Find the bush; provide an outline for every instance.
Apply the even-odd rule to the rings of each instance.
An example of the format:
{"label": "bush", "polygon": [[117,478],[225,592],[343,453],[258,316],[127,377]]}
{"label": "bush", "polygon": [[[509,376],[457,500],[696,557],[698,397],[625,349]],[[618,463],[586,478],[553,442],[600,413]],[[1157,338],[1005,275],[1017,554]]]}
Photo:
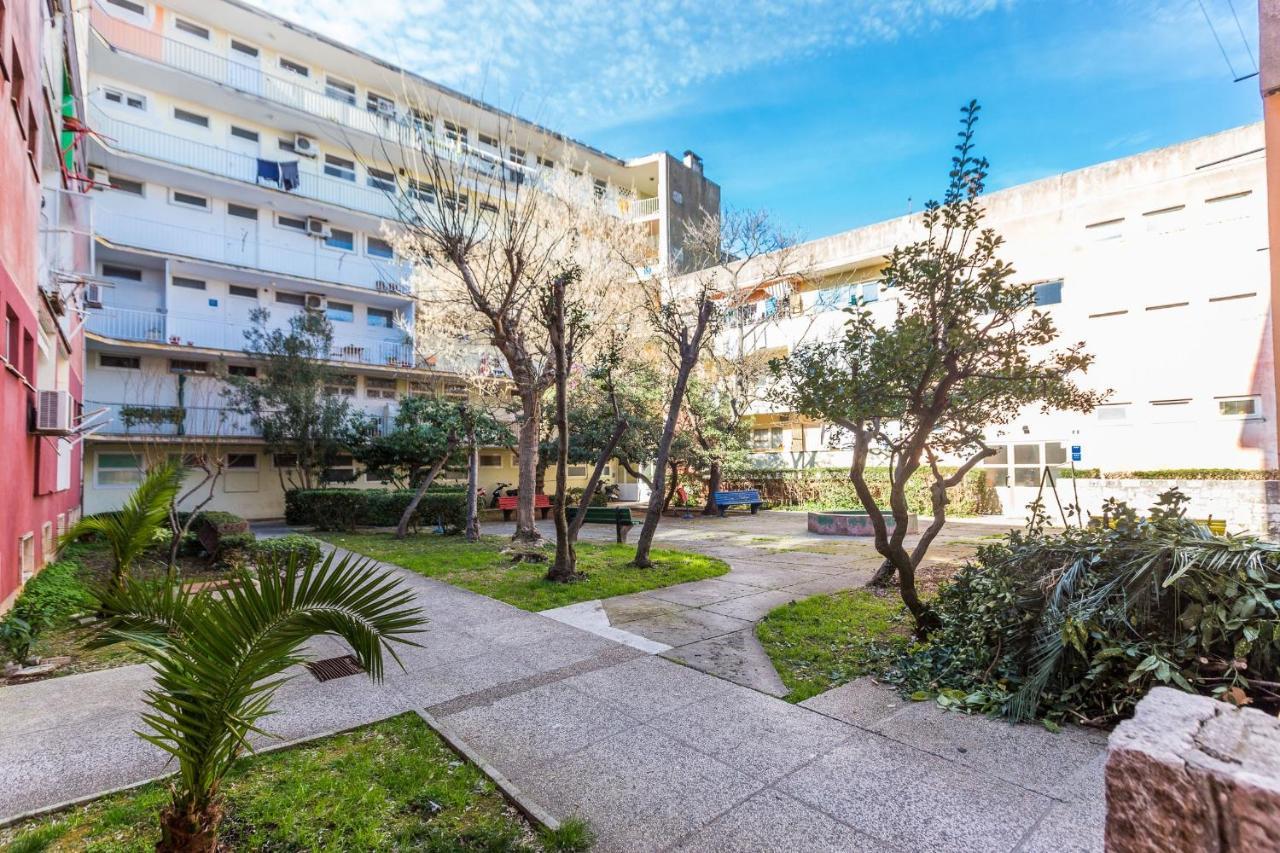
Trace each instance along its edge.
{"label": "bush", "polygon": [[96,602],[79,576],[81,566],[72,553],[65,553],[61,558],[47,566],[24,586],[11,611],[11,615],[28,623],[35,634],[57,624],[72,615],[94,607]]}
{"label": "bush", "polygon": [[0,646],[4,651],[6,659],[21,664],[25,663],[30,656],[30,650],[35,641],[38,632],[26,621],[11,613],[0,624]]}
{"label": "bush", "polygon": [[230,568],[243,567],[256,550],[256,538],[252,532],[227,534],[220,537],[217,550],[213,555],[214,564]]}
{"label": "bush", "polygon": [[908,653],[886,674],[909,694],[936,695],[941,703],[1021,719],[1040,717],[1107,724],[1125,716],[1152,687],[1162,684],[1276,711],[1280,699],[1280,546],[1247,537],[1217,536],[1184,516],[1185,495],[1170,489],[1144,520],[1123,503],[1108,501],[1105,512],[1118,520],[1114,528],[1069,529],[1061,534],[1045,534],[1036,524],[1000,544],[984,547],[940,594],[935,608],[943,623],[927,645]]}
{"label": "bush", "polygon": [[260,540],[256,542],[254,550],[255,557],[260,560],[276,558],[287,559],[289,554],[298,552],[300,562],[319,561],[321,554],[321,544],[319,540],[306,535],[294,533],[275,538]]}
{"label": "bush", "polygon": [[[1104,477],[1108,479],[1166,480],[1215,480],[1219,481],[1240,480],[1280,480],[1280,471],[1272,470],[1228,469],[1164,469],[1102,472],[1097,468],[1079,469],[1075,472],[1075,478],[1080,479]],[[1061,472],[1061,478],[1071,479],[1071,473],[1068,469]]]}
{"label": "bush", "polygon": [[[311,525],[320,530],[353,531],[357,525],[372,526],[396,526],[414,493],[406,490],[401,491],[342,489],[318,489],[314,490],[292,490],[286,493],[286,521],[294,525]],[[428,489],[411,521],[417,525],[435,525],[438,521],[450,532],[463,529],[466,518],[466,492],[455,487]]]}
{"label": "bush", "polygon": [[[845,468],[804,468],[800,469],[740,469],[724,472],[721,489],[725,491],[757,489],[765,501],[775,505],[792,506],[804,505],[814,509],[863,509]],[[966,516],[1001,513],[1002,509],[997,492],[988,484],[983,471],[972,471],[960,485],[949,490],[948,516]],[[932,515],[928,473],[923,471],[907,482],[906,495],[910,512]],[[889,493],[889,469],[868,467],[865,475],[874,497],[884,506]],[[954,472],[954,468],[941,468],[944,474]]]}

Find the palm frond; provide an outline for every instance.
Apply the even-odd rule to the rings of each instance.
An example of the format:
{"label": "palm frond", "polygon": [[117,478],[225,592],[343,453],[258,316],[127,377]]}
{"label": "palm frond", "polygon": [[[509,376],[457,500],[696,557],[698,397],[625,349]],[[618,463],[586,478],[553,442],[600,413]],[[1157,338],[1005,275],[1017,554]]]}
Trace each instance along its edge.
{"label": "palm frond", "polygon": [[114,582],[117,586],[123,576],[152,543],[155,530],[166,521],[169,507],[180,487],[182,470],[178,463],[167,463],[150,470],[119,511],[84,517],[70,528],[60,540],[63,545],[93,534],[102,536],[111,552],[114,564]]}

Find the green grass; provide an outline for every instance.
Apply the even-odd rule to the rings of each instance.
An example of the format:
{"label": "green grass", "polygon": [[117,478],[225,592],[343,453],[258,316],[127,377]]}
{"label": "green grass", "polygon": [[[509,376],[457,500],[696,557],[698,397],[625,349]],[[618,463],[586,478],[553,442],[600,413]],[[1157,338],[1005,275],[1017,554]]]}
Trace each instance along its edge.
{"label": "green grass", "polygon": [[[538,832],[513,809],[481,771],[458,758],[426,724],[414,714],[406,714],[373,725],[311,743],[242,760],[225,783],[227,814],[221,837],[228,850],[311,850],[554,851],[561,853],[589,849],[591,835],[580,821],[568,822],[557,833]],[[0,848],[10,851],[88,851],[113,853],[152,851],[158,837],[157,816],[169,797],[166,781],[106,797],[76,808],[0,830]]]}
{"label": "green grass", "polygon": [[544,580],[547,564],[513,563],[500,550],[509,542],[505,536],[484,536],[480,542],[468,543],[460,537],[422,534],[396,541],[390,533],[319,533],[315,534],[336,545],[511,604],[533,612],[590,600],[606,598],[725,574],[730,568],[723,561],[690,552],[656,549],[651,552],[653,568],[639,569],[628,565],[634,556],[634,546],[580,542],[577,546],[578,570],[588,576],[585,580],[565,585]]}
{"label": "green grass", "polygon": [[868,590],[850,590],[787,604],[772,611],[756,627],[757,635],[790,693],[785,697],[788,702],[798,702],[876,671],[877,663],[886,651],[904,649],[910,642],[910,619],[897,596],[892,593],[882,597]]}

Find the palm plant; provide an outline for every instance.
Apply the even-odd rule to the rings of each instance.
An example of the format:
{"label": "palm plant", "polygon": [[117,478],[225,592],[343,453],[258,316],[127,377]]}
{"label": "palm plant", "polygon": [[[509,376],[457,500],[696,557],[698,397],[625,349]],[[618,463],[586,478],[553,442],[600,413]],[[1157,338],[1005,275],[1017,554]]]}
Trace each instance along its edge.
{"label": "palm plant", "polygon": [[290,678],[282,673],[301,661],[300,646],[315,635],[334,634],[345,640],[373,681],[382,680],[384,649],[398,662],[392,643],[415,645],[407,636],[421,630],[420,608],[412,606],[413,593],[389,573],[376,570],[366,558],[301,556],[297,551],[263,560],[257,584],[243,583],[218,592],[184,593],[180,584],[170,581],[146,582],[127,577],[122,586],[107,588],[101,595],[107,622],[92,644],[96,647],[123,642],[147,657],[157,679],[146,695],[143,719],[150,731],[138,735],[176,758],[180,770],[172,786],[172,801],[161,814],[161,838],[156,850],[210,853],[217,849],[219,824],[223,816],[220,784],[238,757],[251,748],[250,735],[267,735],[259,726],[278,688]]}
{"label": "palm plant", "polygon": [[119,511],[84,517],[67,531],[59,544],[64,545],[91,534],[100,536],[105,540],[113,560],[111,580],[111,587],[119,591],[134,564],[153,543],[156,530],[167,524],[169,507],[180,486],[183,469],[175,463],[166,463],[150,470]]}

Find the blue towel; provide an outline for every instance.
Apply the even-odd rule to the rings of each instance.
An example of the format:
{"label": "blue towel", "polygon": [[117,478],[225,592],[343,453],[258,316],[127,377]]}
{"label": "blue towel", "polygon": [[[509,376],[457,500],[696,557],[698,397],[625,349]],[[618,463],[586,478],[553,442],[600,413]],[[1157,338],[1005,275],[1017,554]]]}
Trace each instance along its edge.
{"label": "blue towel", "polygon": [[280,181],[281,164],[275,161],[267,160],[259,158],[257,161],[257,180],[264,181],[278,185]]}
{"label": "blue towel", "polygon": [[299,186],[299,175],[298,164],[295,160],[294,162],[279,163],[280,183],[281,187],[286,191],[291,191]]}

